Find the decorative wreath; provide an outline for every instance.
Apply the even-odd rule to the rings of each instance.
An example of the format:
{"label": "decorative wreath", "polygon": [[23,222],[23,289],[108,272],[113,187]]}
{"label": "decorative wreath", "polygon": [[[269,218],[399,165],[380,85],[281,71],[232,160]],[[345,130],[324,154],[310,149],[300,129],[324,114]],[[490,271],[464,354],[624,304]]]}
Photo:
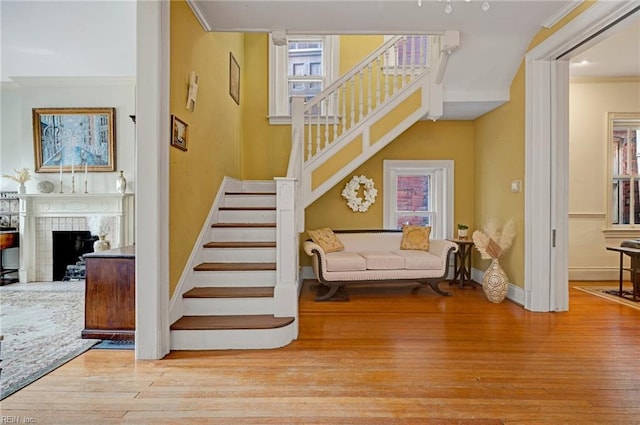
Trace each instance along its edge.
{"label": "decorative wreath", "polygon": [[[354,176],[346,185],[341,194],[347,201],[347,205],[355,212],[366,212],[375,201],[377,194],[377,190],[375,189],[373,180],[368,178],[363,175],[358,176]],[[364,199],[358,196],[360,185],[364,185],[364,192],[363,190]]]}

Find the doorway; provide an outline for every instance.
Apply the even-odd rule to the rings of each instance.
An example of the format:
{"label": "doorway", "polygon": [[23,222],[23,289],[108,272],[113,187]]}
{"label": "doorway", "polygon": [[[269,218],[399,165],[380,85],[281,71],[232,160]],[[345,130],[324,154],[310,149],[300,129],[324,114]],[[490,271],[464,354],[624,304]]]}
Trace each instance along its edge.
{"label": "doorway", "polygon": [[628,3],[598,2],[526,54],[526,81],[525,178],[528,183],[528,190],[525,194],[526,227],[525,232],[525,307],[532,311],[567,311],[568,305],[568,181],[569,87],[569,59],[591,47],[607,37],[606,31],[639,10],[637,4]]}

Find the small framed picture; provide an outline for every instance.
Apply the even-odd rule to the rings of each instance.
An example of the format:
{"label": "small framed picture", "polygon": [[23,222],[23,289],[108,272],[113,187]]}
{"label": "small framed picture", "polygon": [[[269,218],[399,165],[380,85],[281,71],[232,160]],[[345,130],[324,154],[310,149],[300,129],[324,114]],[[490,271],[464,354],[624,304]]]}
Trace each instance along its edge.
{"label": "small framed picture", "polygon": [[240,68],[238,63],[232,53],[230,51],[229,79],[229,91],[230,95],[239,106],[240,100]]}
{"label": "small framed picture", "polygon": [[181,150],[187,151],[188,137],[188,124],[183,121],[176,116],[172,114],[171,127],[172,125],[171,138],[171,145]]}

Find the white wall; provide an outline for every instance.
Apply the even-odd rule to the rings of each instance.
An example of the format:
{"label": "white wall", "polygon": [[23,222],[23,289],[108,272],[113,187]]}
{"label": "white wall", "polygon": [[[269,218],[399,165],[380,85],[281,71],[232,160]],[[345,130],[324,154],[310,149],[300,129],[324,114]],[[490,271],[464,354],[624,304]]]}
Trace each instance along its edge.
{"label": "white wall", "polygon": [[607,175],[607,129],[609,112],[640,112],[640,78],[628,79],[572,80],[570,87],[570,129],[569,216],[569,280],[618,280],[618,254],[606,250],[606,246],[618,246],[623,239],[640,238],[640,231],[634,236],[627,235],[617,238],[606,238],[604,233],[606,208],[606,192],[609,181]]}
{"label": "white wall", "polygon": [[[135,115],[135,78],[15,78],[15,84],[3,83],[0,89],[0,96],[2,100],[0,154],[0,174],[13,174],[13,169],[25,167],[33,171],[35,166],[33,137],[32,108],[53,107],[116,107],[115,125],[116,129],[116,172],[88,172],[88,193],[116,193],[115,183],[118,170],[124,170],[124,174],[127,179],[127,192],[135,192],[135,126],[128,115]],[[33,173],[33,179],[26,183],[27,193],[37,193],[37,182],[44,180],[52,181],[59,192],[59,177],[57,173]],[[17,190],[17,183],[3,177],[0,183],[0,190]],[[71,190],[71,176],[66,172],[63,176],[63,191],[68,194]],[[81,179],[76,175],[76,192],[80,192]]]}

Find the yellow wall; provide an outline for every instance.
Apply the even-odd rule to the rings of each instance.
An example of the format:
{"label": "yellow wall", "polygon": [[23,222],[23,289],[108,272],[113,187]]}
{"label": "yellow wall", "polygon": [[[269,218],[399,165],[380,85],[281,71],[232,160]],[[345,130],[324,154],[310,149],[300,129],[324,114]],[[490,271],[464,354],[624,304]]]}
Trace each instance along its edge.
{"label": "yellow wall", "polygon": [[[251,33],[244,35],[245,69],[243,76],[243,83],[247,93],[252,94],[242,99],[245,103],[243,110],[243,135],[244,139],[243,158],[243,178],[248,179],[271,179],[276,176],[283,176],[286,172],[291,146],[291,125],[269,125],[268,116],[269,109],[268,88],[269,73],[268,64],[268,34]],[[381,44],[382,36],[340,36],[340,74],[344,73]]]}
{"label": "yellow wall", "polygon": [[[526,187],[524,180],[525,94],[524,60],[523,60],[510,88],[510,102],[476,120],[475,189],[475,212],[474,221],[480,229],[488,219],[494,219],[501,223],[510,218],[515,218],[517,227],[517,236],[511,249],[501,256],[500,263],[513,284],[524,288],[524,191]],[[530,44],[529,49],[535,47],[592,5],[592,1],[582,4],[553,27],[539,31]],[[518,193],[509,192],[511,180],[523,180],[523,190]],[[477,252],[474,257],[474,268],[485,270],[489,261],[481,260]]]}
{"label": "yellow wall", "polygon": [[[208,33],[204,31],[188,6],[184,1],[171,1],[170,70],[170,111],[189,125],[188,151],[184,152],[175,148],[170,148],[170,189],[170,295],[175,288],[224,176],[241,178],[242,106],[246,97],[242,72],[245,67],[242,34],[222,33]],[[229,55],[232,51],[241,68],[241,107],[229,96]],[[199,87],[195,111],[191,112],[185,109],[189,75],[194,70],[199,76]]]}
{"label": "yellow wall", "polygon": [[[467,223],[472,229],[474,225],[474,199],[473,195],[474,183],[474,124],[470,121],[443,121],[439,122],[419,121],[350,175],[307,208],[305,225],[308,230],[326,226],[335,229],[370,229],[383,228],[383,210],[385,189],[383,185],[383,160],[454,160],[454,181],[455,185],[454,214],[454,223]],[[340,193],[352,176],[362,174],[374,180],[379,197],[366,213],[353,212],[347,205]],[[301,253],[301,261],[303,265],[309,264],[309,257]]]}

